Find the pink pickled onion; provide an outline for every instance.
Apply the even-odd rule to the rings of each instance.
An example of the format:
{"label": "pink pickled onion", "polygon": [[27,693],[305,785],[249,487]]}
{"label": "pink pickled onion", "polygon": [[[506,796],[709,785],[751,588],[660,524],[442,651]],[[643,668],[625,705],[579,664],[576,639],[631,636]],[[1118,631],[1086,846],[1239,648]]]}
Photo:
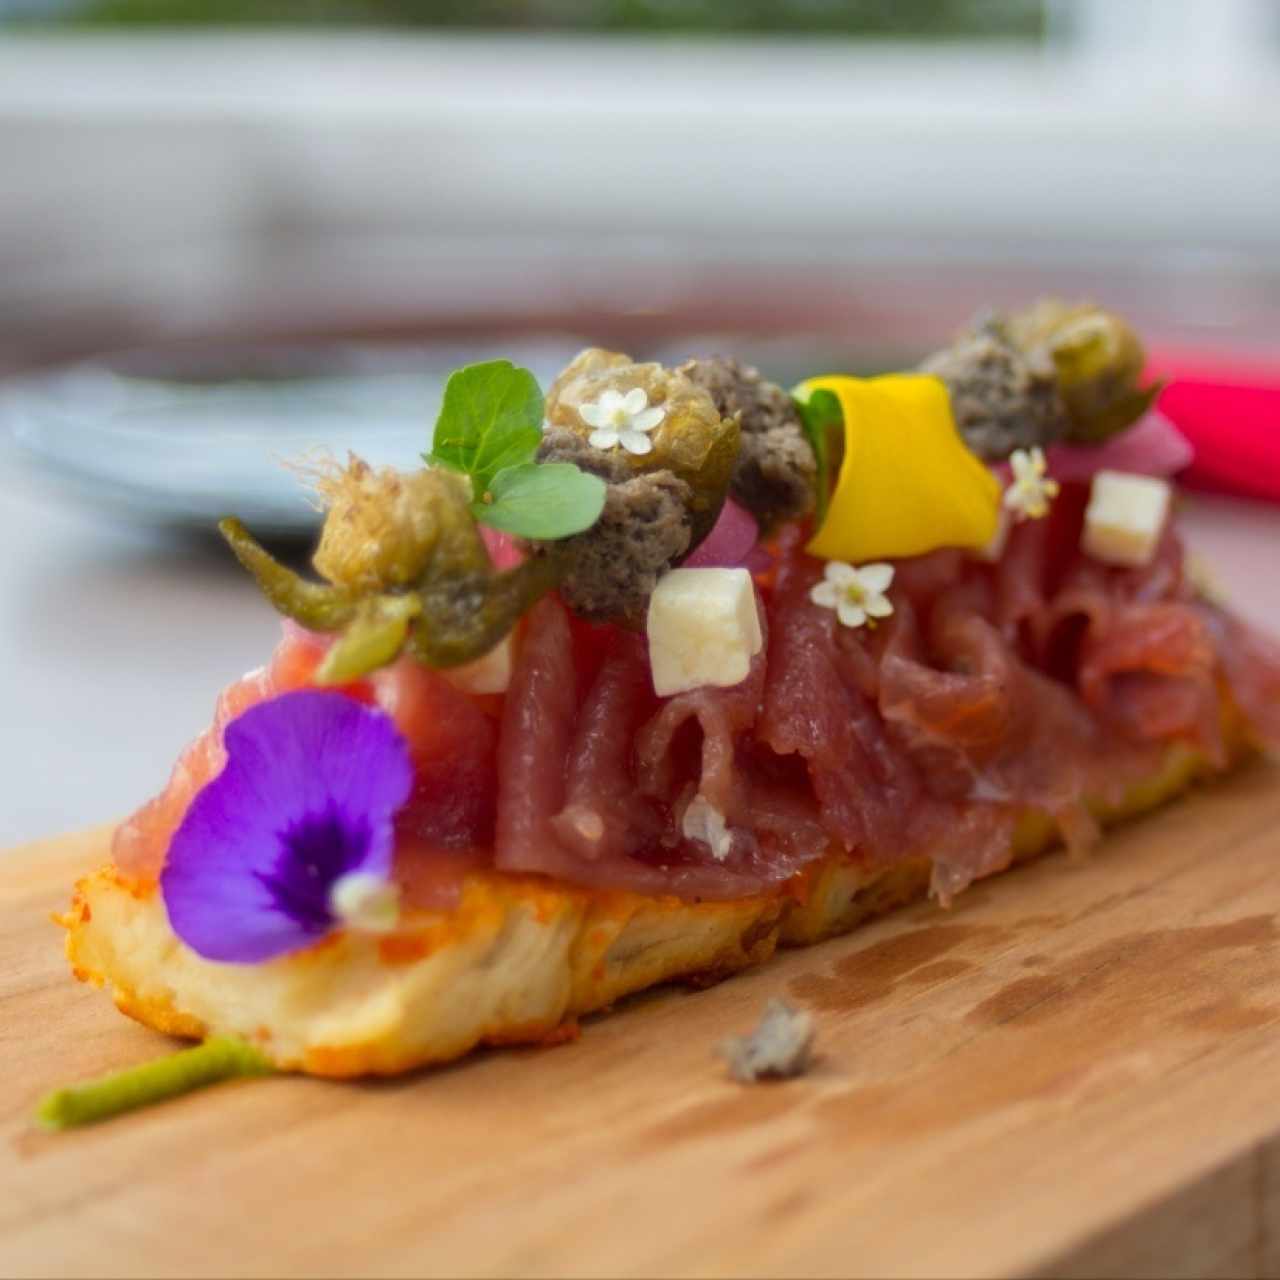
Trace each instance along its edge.
{"label": "pink pickled onion", "polygon": [[[1193,447],[1169,420],[1157,412],[1150,412],[1133,426],[1099,446],[1056,444],[1046,450],[1047,473],[1060,482],[1088,482],[1100,469],[1159,477],[1171,476],[1188,467],[1196,455]],[[1004,485],[1012,477],[1007,462],[992,468]]]}
{"label": "pink pickled onion", "polygon": [[1195,451],[1184,435],[1163,415],[1152,411],[1132,426],[1099,446],[1054,445],[1047,451],[1048,472],[1060,480],[1086,480],[1102,469],[1167,478],[1186,468],[1194,459]]}
{"label": "pink pickled onion", "polygon": [[512,536],[482,524],[478,528],[495,569],[504,570],[517,566],[524,561],[525,555]]}
{"label": "pink pickled onion", "polygon": [[731,498],[727,498],[716,522],[709,534],[685,560],[682,567],[692,568],[713,567],[753,567],[749,562],[759,537],[758,526],[753,516]]}

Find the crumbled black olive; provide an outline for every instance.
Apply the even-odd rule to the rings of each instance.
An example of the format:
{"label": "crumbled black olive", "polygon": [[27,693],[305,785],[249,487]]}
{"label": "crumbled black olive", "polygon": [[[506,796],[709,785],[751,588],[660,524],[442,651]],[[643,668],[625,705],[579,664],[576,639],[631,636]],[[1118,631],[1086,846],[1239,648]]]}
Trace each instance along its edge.
{"label": "crumbled black olive", "polygon": [[677,371],[708,392],[722,416],[738,420],[742,438],[731,484],[733,497],[753,514],[763,528],[808,514],[815,502],[817,465],[791,396],[779,386],[764,379],[755,368],[726,357],[688,360]]}
{"label": "crumbled black olive", "polygon": [[1139,339],[1122,319],[1095,306],[1042,299],[1023,311],[1007,314],[987,313],[947,348],[929,357],[919,368],[940,377],[948,384],[957,425],[972,449],[986,460],[1004,460],[1017,448],[1043,447],[1060,440],[1097,444],[1129,426],[1151,406],[1159,386],[1139,386],[1145,358]]}
{"label": "crumbled black olive", "polygon": [[995,324],[985,324],[923,362],[920,370],[939,376],[948,385],[955,422],[969,447],[983,459],[994,461],[1006,459],[1015,449],[1047,446],[1066,435],[1068,421],[1052,360],[1042,354],[1026,353],[1013,344]]}
{"label": "crumbled black olive", "polygon": [[692,541],[692,488],[668,469],[636,473],[619,450],[597,450],[569,429],[551,428],[545,433],[538,457],[541,462],[571,462],[607,481],[604,511],[592,529],[542,549],[542,554],[559,553],[568,565],[560,588],[563,599],[577,614],[594,621],[618,621],[637,626],[642,621],[651,594],[659,578],[685,555]]}

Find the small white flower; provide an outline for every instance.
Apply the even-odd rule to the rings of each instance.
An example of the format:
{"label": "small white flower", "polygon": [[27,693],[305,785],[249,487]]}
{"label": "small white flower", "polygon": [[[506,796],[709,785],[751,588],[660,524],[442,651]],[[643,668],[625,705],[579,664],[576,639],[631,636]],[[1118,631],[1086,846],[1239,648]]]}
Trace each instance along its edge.
{"label": "small white flower", "polygon": [[868,624],[874,628],[875,619],[889,617],[893,612],[893,604],[886,596],[894,576],[894,567],[886,563],[873,563],[857,568],[847,563],[832,560],[826,566],[823,580],[810,589],[810,600],[819,606],[835,609],[841,624],[853,628]]}
{"label": "small white flower", "polygon": [[1037,446],[1030,450],[1016,449],[1009,458],[1014,478],[1003,496],[1004,506],[1011,510],[1019,520],[1041,518],[1047,515],[1053,498],[1059,493],[1060,485],[1046,475],[1047,465],[1043,450]]}
{"label": "small white flower", "polygon": [[588,438],[589,444],[598,449],[609,449],[619,445],[632,454],[643,455],[651,452],[652,442],[647,435],[664,420],[666,409],[661,406],[649,406],[645,389],[637,387],[625,393],[610,388],[603,392],[598,401],[581,404],[578,411],[583,422],[594,428]]}

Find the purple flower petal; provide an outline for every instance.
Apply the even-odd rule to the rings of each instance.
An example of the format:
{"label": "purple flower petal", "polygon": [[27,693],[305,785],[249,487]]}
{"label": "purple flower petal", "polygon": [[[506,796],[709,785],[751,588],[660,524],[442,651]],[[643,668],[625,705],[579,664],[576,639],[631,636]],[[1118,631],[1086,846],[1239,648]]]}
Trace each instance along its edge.
{"label": "purple flower petal", "polygon": [[207,959],[241,963],[257,962],[307,946],[335,927],[328,896],[338,877],[356,870],[389,877],[394,849],[393,816],[410,795],[414,776],[407,746],[389,716],[339,693],[304,690],[285,694],[249,709],[225,728],[227,762],[221,773],[197,794],[172,841],[160,884],[172,928],[185,943]]}

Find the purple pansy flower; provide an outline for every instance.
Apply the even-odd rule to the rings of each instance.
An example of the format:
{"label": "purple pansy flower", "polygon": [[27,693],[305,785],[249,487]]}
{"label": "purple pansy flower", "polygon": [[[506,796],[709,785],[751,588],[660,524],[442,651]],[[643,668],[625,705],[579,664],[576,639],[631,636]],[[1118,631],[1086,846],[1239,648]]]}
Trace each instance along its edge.
{"label": "purple pansy flower", "polygon": [[226,764],[221,773],[198,793],[173,838],[160,884],[172,929],[195,952],[214,961],[254,963],[305,947],[343,923],[376,930],[394,923],[397,893],[390,879],[394,845],[393,816],[409,797],[414,778],[407,745],[388,715],[339,693],[304,690],[285,694],[253,707],[225,726]]}

